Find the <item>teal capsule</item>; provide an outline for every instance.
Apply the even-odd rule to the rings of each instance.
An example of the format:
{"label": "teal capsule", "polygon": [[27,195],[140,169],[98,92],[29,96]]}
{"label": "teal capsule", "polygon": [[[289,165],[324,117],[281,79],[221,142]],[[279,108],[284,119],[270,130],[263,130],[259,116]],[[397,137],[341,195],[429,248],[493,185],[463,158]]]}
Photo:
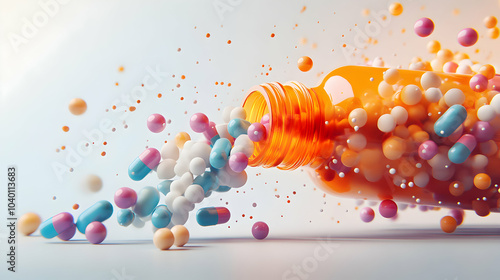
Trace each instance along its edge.
{"label": "teal capsule", "polygon": [[158,190],[156,188],[149,186],[145,187],[139,192],[136,205],[134,206],[133,210],[138,217],[145,217],[151,214],[155,208],[158,204],[160,198]]}
{"label": "teal capsule", "polygon": [[161,182],[157,185],[157,190],[165,195],[167,195],[170,191],[170,186],[173,181],[174,180],[165,180]]}
{"label": "teal capsule", "polygon": [[224,186],[222,185],[220,186],[216,189],[213,191],[220,192],[227,192],[232,188],[228,186]]}
{"label": "teal capsule", "polygon": [[134,221],[135,215],[130,209],[120,209],[117,213],[117,220],[119,225],[126,227],[130,225]]}
{"label": "teal capsule", "polygon": [[223,168],[226,164],[232,147],[231,142],[227,139],[225,138],[221,138],[217,140],[213,146],[209,159],[210,165],[214,168],[219,169]]}
{"label": "teal capsule", "polygon": [[153,225],[157,228],[163,228],[168,226],[171,220],[172,216],[172,214],[168,209],[166,205],[158,205],[154,210],[151,217],[151,221]]}
{"label": "teal capsule", "polygon": [[228,124],[228,131],[230,135],[236,139],[239,136],[243,134],[247,134],[248,129],[251,124],[251,123],[243,119],[232,119]]}
{"label": "teal capsule", "polygon": [[443,137],[447,137],[451,135],[465,120],[467,116],[467,111],[464,106],[456,104],[452,106],[435,122],[434,126],[434,130],[437,135]]}
{"label": "teal capsule", "polygon": [[194,179],[193,184],[196,184],[201,186],[204,190],[205,194],[213,189],[219,187],[217,186],[218,182],[218,179],[215,173],[210,171],[205,171],[202,175],[198,176]]}
{"label": "teal capsule", "polygon": [[113,207],[111,203],[105,200],[101,200],[96,203],[90,207],[80,214],[77,220],[76,225],[78,230],[83,234],[85,234],[86,227],[92,222],[97,221],[102,222],[110,218],[113,213]]}
{"label": "teal capsule", "polygon": [[209,226],[226,223],[230,218],[230,213],[228,209],[224,207],[209,207],[205,208],[201,208],[197,213],[196,218],[199,225],[204,226]]}

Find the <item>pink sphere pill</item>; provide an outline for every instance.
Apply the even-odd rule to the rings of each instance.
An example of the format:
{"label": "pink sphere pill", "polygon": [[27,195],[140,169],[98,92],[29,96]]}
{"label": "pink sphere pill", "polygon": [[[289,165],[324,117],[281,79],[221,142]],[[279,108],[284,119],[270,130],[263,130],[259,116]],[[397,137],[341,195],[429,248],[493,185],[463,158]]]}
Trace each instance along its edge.
{"label": "pink sphere pill", "polygon": [[159,133],[163,131],[166,125],[166,121],[164,117],[162,115],[158,114],[153,114],[149,116],[147,120],[147,126],[150,131],[154,133]]}
{"label": "pink sphere pill", "polygon": [[418,149],[418,153],[420,157],[421,158],[425,160],[429,160],[433,158],[438,152],[438,148],[437,144],[433,141],[431,140],[427,140],[420,145]]}
{"label": "pink sphere pill", "polygon": [[106,228],[101,222],[95,221],[86,226],[85,235],[88,241],[93,244],[99,244],[103,242],[107,234],[107,232]]}
{"label": "pink sphere pill", "polygon": [[417,35],[421,37],[426,37],[430,35],[433,32],[434,28],[434,24],[432,20],[424,17],[424,18],[419,19],[415,24],[414,26],[414,30]]}
{"label": "pink sphere pill", "polygon": [[454,62],[450,61],[448,62],[446,62],[443,66],[443,72],[448,73],[456,73],[457,67],[458,69],[458,64]]}
{"label": "pink sphere pill", "polygon": [[137,201],[137,194],[133,189],[126,187],[122,187],[116,191],[114,197],[114,201],[117,207],[124,209],[131,207],[135,205]]}
{"label": "pink sphere pill", "polygon": [[388,199],[383,201],[382,201],[379,206],[379,212],[381,215],[382,216],[386,218],[390,218],[394,217],[397,213],[398,208],[396,203],[392,200]]}
{"label": "pink sphere pill", "polygon": [[256,222],[252,227],[252,235],[253,235],[255,239],[261,240],[265,239],[268,235],[269,231],[269,229],[268,225],[264,222]]}
{"label": "pink sphere pill", "polygon": [[205,114],[201,113],[194,113],[190,119],[190,125],[193,131],[198,132],[196,133],[201,133],[206,131],[209,125],[209,120],[207,116]]}
{"label": "pink sphere pill", "polygon": [[481,121],[477,121],[474,125],[472,131],[473,134],[478,142],[481,143],[486,142],[493,139],[495,132],[493,128],[490,124],[489,122]]}
{"label": "pink sphere pill", "polygon": [[261,122],[263,124],[271,123],[270,122],[270,116],[269,114],[265,114],[261,119],[260,123]]}
{"label": "pink sphere pill", "polygon": [[238,153],[231,154],[229,158],[229,166],[233,171],[238,173],[241,172],[247,167],[248,163],[248,158],[245,154],[241,152],[236,152]]}
{"label": "pink sphere pill", "polygon": [[360,214],[361,220],[366,223],[367,223],[371,222],[374,218],[375,214],[373,209],[369,207],[363,207],[365,208],[361,209]]}
{"label": "pink sphere pill", "polygon": [[462,30],[458,33],[457,41],[458,39],[459,44],[465,47],[469,47],[473,45],[477,42],[478,38],[478,34],[476,30],[472,28],[466,28]]}
{"label": "pink sphere pill", "polygon": [[469,84],[471,89],[476,92],[482,92],[486,90],[488,86],[488,80],[484,75],[480,74],[475,74],[470,80]]}
{"label": "pink sphere pill", "polygon": [[247,133],[250,140],[254,142],[258,142],[266,138],[266,128],[263,124],[259,123],[254,123],[249,126]]}

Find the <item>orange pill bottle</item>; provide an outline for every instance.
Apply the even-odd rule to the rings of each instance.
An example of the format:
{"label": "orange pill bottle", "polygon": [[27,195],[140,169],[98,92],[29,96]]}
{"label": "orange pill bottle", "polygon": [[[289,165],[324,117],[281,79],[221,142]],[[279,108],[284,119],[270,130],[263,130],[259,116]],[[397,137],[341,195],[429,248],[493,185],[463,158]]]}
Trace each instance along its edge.
{"label": "orange pill bottle", "polygon": [[[385,68],[358,66],[346,66],[337,69],[328,74],[318,87],[310,88],[294,81],[283,84],[277,82],[261,84],[250,89],[243,103],[249,123],[259,122],[264,115],[270,114],[270,126],[267,139],[255,143],[255,150],[249,161],[250,166],[276,167],[285,170],[307,167],[314,182],[328,193],[338,196],[368,200],[380,200],[391,199],[397,202],[465,209],[474,209],[478,215],[483,216],[499,211],[500,160],[496,148],[500,141],[499,132],[487,144],[479,143],[465,163],[459,164],[450,163],[446,155],[459,136],[472,130],[477,121],[477,108],[491,100],[491,89],[481,92],[474,92],[469,85],[470,75],[435,73],[442,81],[439,89],[443,94],[454,87],[464,92],[465,99],[462,104],[467,110],[467,118],[450,137],[439,137],[433,130],[433,125],[449,107],[442,98],[435,102],[430,102],[423,96],[418,102],[410,104],[403,102],[402,94],[407,85],[416,85],[424,92],[420,80],[425,71],[404,70],[398,69],[397,82],[390,86],[391,95],[386,93],[384,77]],[[382,115],[389,114],[395,106],[403,107],[407,113],[407,120],[399,123],[389,133],[379,130],[378,120]],[[423,160],[418,153],[419,145],[428,140],[433,140],[439,147],[439,152],[432,160]],[[478,173],[490,175],[491,182],[488,187],[477,188],[474,184],[474,178]],[[352,114],[361,108],[366,114],[366,122],[357,126]],[[490,123],[496,131],[500,130],[500,122],[498,117]],[[488,150],[481,145],[490,145]]]}

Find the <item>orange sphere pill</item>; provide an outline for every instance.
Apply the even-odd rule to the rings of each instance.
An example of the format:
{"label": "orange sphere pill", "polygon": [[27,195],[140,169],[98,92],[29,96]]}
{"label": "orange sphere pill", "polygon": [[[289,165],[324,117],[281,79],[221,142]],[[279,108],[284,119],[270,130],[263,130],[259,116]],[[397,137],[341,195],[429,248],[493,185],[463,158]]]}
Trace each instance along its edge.
{"label": "orange sphere pill", "polygon": [[400,15],[403,11],[403,7],[401,3],[397,2],[393,2],[395,3],[390,4],[389,9],[389,13],[390,11],[391,15],[396,16]]}
{"label": "orange sphere pill", "polygon": [[312,68],[313,64],[313,62],[311,58],[307,56],[300,57],[297,63],[299,70],[303,71],[301,72],[306,72],[310,70]]}
{"label": "orange sphere pill", "polygon": [[453,233],[455,230],[457,226],[457,221],[451,216],[446,216],[441,219],[440,224],[442,231],[446,233]]}
{"label": "orange sphere pill", "polygon": [[185,142],[186,142],[191,139],[188,133],[186,132],[179,132],[175,137],[175,142],[178,148],[181,149],[184,147]]}
{"label": "orange sphere pill", "polygon": [[481,190],[485,190],[489,188],[491,184],[491,180],[490,176],[484,173],[478,173],[474,178],[474,184],[477,188]]}
{"label": "orange sphere pill", "polygon": [[63,126],[62,129],[64,132],[68,132],[69,131],[69,127],[67,126]]}
{"label": "orange sphere pill", "polygon": [[359,154],[354,151],[348,149],[342,153],[341,160],[342,164],[346,166],[347,167],[352,167],[356,165],[359,161]]}
{"label": "orange sphere pill", "polygon": [[427,49],[429,53],[433,53],[434,54],[438,52],[441,48],[440,42],[435,40],[431,41],[427,44]]}
{"label": "orange sphere pill", "polygon": [[41,223],[41,219],[39,215],[35,213],[30,212],[23,215],[19,218],[18,223],[18,231],[22,234],[26,236],[28,236],[35,232],[38,228]]}
{"label": "orange sphere pill", "polygon": [[476,213],[479,216],[484,217],[489,215],[490,213],[490,208],[487,202],[482,200],[475,200],[473,201],[472,202],[472,208]]}
{"label": "orange sphere pill", "polygon": [[492,65],[488,64],[486,64],[482,66],[481,67],[479,70],[479,74],[485,75],[484,76],[488,79],[492,79],[495,75],[495,69]]}
{"label": "orange sphere pill", "polygon": [[398,137],[392,136],[384,141],[383,144],[383,153],[385,157],[391,160],[395,160],[399,159],[403,155],[406,150],[406,145],[404,140]]}
{"label": "orange sphere pill", "polygon": [[500,31],[498,27],[495,27],[488,30],[488,36],[492,39],[497,39],[499,37],[500,33]]}
{"label": "orange sphere pill", "polygon": [[450,183],[449,188],[449,192],[454,196],[459,196],[463,194],[465,190],[465,188],[462,182],[457,181],[453,181],[455,182]]}
{"label": "orange sphere pill", "polygon": [[485,18],[484,17],[483,23],[486,28],[494,28],[496,26],[497,22],[497,18],[494,16],[489,16]]}
{"label": "orange sphere pill", "polygon": [[87,108],[87,104],[86,103],[83,99],[79,98],[75,98],[71,100],[68,107],[71,113],[75,115],[80,115],[86,112]]}
{"label": "orange sphere pill", "polygon": [[161,250],[168,250],[174,243],[174,236],[170,229],[166,228],[162,228],[157,230],[154,234],[153,238],[153,242],[156,247]]}

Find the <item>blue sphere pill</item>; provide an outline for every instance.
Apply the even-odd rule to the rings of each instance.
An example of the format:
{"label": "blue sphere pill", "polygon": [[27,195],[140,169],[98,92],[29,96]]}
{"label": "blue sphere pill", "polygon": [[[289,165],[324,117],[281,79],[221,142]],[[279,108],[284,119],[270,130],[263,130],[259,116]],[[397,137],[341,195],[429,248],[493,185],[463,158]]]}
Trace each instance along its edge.
{"label": "blue sphere pill", "polygon": [[95,221],[102,222],[110,218],[113,213],[113,207],[110,202],[105,200],[101,200],[90,207],[80,214],[77,220],[76,225],[78,230],[84,235],[86,229],[89,224]]}
{"label": "blue sphere pill", "polygon": [[120,209],[117,213],[117,220],[119,225],[126,227],[130,225],[133,221],[135,217],[135,214],[129,209]]}
{"label": "blue sphere pill", "polygon": [[250,128],[251,123],[245,120],[241,119],[232,119],[228,124],[227,128],[230,135],[236,139],[239,136],[243,134],[247,134],[248,130],[249,126]]}
{"label": "blue sphere pill", "polygon": [[151,219],[152,224],[157,228],[162,228],[167,227],[171,220],[172,216],[172,214],[168,209],[166,205],[160,205],[155,208],[155,209],[152,214]]}
{"label": "blue sphere pill", "polygon": [[137,216],[141,217],[145,217],[151,214],[155,208],[158,204],[160,198],[158,190],[156,188],[149,186],[145,187],[139,192],[136,205],[134,206],[133,210]]}

